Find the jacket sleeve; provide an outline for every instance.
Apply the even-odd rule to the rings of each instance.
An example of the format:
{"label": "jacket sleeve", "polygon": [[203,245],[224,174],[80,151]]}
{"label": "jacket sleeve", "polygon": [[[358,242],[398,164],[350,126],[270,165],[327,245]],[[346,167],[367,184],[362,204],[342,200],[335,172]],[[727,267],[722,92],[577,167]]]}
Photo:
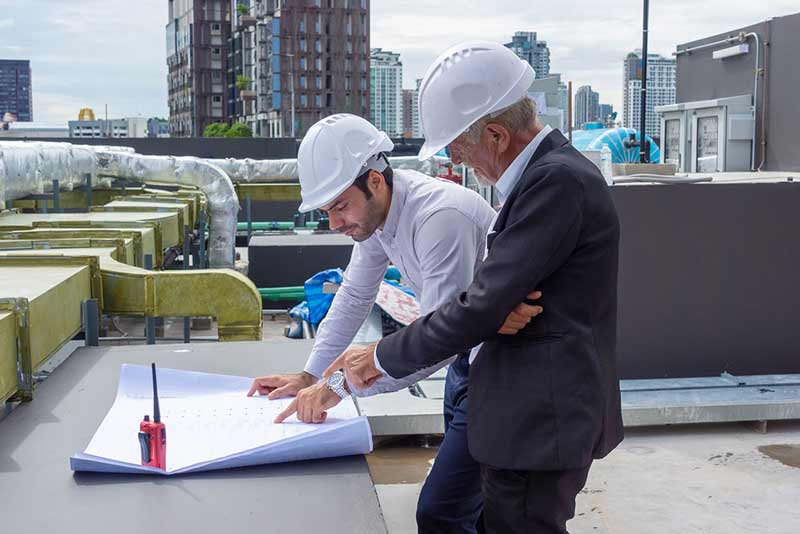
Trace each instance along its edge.
{"label": "jacket sleeve", "polygon": [[376,355],[381,367],[392,377],[399,378],[430,366],[455,354],[466,350],[496,335],[510,311],[546,278],[567,261],[577,244],[582,224],[583,188],[567,166],[548,164],[528,171],[530,175],[521,177],[520,193],[510,201],[505,225],[494,237],[487,257],[478,269],[471,285],[457,297],[403,329],[382,339],[377,346]]}

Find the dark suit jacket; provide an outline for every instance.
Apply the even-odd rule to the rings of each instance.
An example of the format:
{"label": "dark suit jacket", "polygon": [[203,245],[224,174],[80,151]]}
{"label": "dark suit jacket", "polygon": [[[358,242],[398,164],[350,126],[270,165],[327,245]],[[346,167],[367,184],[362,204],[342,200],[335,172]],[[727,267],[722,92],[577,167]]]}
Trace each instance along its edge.
{"label": "dark suit jacket", "polygon": [[[498,468],[526,470],[558,470],[585,467],[595,458],[603,457],[623,439],[619,383],[615,365],[619,223],[609,191],[599,170],[566,141],[562,134],[555,130],[542,141],[500,212],[486,243],[490,253],[477,271],[472,285],[454,300],[378,343],[377,354],[381,366],[394,378],[406,376],[483,342],[483,346],[470,369],[468,434],[469,448],[475,460]],[[535,289],[542,290],[544,312],[515,336],[496,334],[510,311]]]}

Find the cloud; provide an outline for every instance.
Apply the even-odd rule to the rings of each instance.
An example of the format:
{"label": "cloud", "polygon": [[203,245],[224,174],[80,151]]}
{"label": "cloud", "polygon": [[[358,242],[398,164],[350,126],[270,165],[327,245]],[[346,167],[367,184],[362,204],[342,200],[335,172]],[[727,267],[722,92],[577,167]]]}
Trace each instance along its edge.
{"label": "cloud", "polygon": [[[34,114],[37,120],[52,122],[74,117],[81,107],[92,106],[97,114],[108,104],[110,117],[167,115],[167,77],[165,37],[168,4],[162,0],[85,0],[69,2],[62,0],[39,0],[35,2],[0,0],[1,25],[4,45],[0,45],[2,57],[30,60],[33,74]],[[556,2],[508,0],[479,1],[475,0],[374,0],[371,4],[371,45],[399,52],[404,65],[404,87],[413,87],[415,79],[423,76],[429,65],[447,46],[467,39],[487,39],[506,43],[516,30],[535,31],[551,47],[551,69],[578,86],[589,85],[599,92],[602,100],[620,108],[622,89],[622,62],[626,53],[641,46],[641,0],[622,0],[602,3],[585,0],[560,0]],[[650,50],[668,56],[678,44],[746,26],[768,18],[798,11],[797,0],[707,0],[699,11],[696,0],[675,0],[651,3],[650,28]]]}
{"label": "cloud", "polygon": [[[589,2],[585,0],[560,0],[555,3],[538,1],[522,3],[517,0],[494,0],[490,2],[410,0],[403,2],[373,2],[371,45],[399,52],[404,66],[404,87],[413,87],[415,78],[421,77],[438,54],[450,45],[463,40],[480,39],[508,42],[515,31],[536,31],[539,39],[547,41],[551,51],[551,71],[561,73],[564,81],[572,80],[574,88],[588,84],[600,93],[601,101],[613,104],[621,112],[623,59],[627,53],[642,46],[642,0],[623,0],[613,3]],[[668,2],[651,3],[649,52],[670,56],[679,44],[743,27],[776,16],[791,14],[799,10],[797,0],[770,0],[759,2],[748,0],[706,0],[701,10],[709,16],[701,16],[696,0],[672,0]]]}

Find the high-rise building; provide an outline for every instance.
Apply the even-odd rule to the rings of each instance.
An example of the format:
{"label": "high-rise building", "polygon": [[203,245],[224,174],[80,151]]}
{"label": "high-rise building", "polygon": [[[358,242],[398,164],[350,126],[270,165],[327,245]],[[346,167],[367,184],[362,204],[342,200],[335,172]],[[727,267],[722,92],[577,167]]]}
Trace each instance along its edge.
{"label": "high-rise building", "polygon": [[613,106],[609,104],[599,104],[599,111],[598,120],[603,123],[605,127],[612,127],[614,120],[612,116],[614,112],[613,110]]}
{"label": "high-rise building", "polygon": [[517,31],[512,38],[512,42],[504,45],[513,51],[517,56],[526,61],[534,68],[536,74],[536,78],[543,78],[548,76],[550,72],[550,52],[546,41],[541,41],[537,40],[537,32],[531,32]]}
{"label": "high-rise building", "polygon": [[[676,59],[648,53],[646,130],[646,134],[655,137],[660,135],[660,122],[658,114],[652,109],[657,106],[672,104],[676,103]],[[633,53],[627,54],[623,66],[623,127],[640,129],[641,113],[641,72],[642,54],[641,49],[636,49]]]}
{"label": "high-rise building", "polygon": [[370,120],[378,129],[387,133],[390,137],[401,136],[404,130],[402,105],[403,93],[402,89],[403,69],[400,54],[376,48],[371,50],[370,67]]}
{"label": "high-rise building", "polygon": [[[256,14],[256,7],[261,4],[249,0],[227,0],[230,5],[230,36],[226,44],[228,72],[226,76],[225,91],[225,103],[230,122],[242,122],[248,125],[255,135],[260,135],[257,114],[259,109],[258,94],[258,60],[257,56],[259,41],[259,31],[263,34],[263,26],[259,28],[259,20]],[[261,91],[261,98],[265,101],[268,95],[266,91]]]}
{"label": "high-rise building", "polygon": [[225,103],[226,99],[228,60],[226,49],[230,33],[230,3],[219,0],[168,0],[168,23],[166,27],[167,49],[169,121],[172,136],[181,137],[201,136],[208,125],[215,122],[227,122],[229,117]]}
{"label": "high-rise building", "polygon": [[402,103],[403,127],[403,137],[413,137],[413,117],[416,106],[415,99],[415,91],[412,89],[403,89],[402,94],[403,94]]}
{"label": "high-rise building", "polygon": [[411,117],[412,127],[412,137],[417,138],[423,138],[422,126],[419,105],[419,97],[422,78],[417,78],[415,81],[415,88],[413,91],[413,104]]}
{"label": "high-rise building", "polygon": [[403,89],[403,104],[402,108],[403,118],[403,137],[421,138],[423,137],[420,120],[419,105],[419,91],[422,79],[420,78],[415,80],[415,89]]}
{"label": "high-rise building", "polygon": [[577,89],[575,97],[575,124],[577,128],[582,129],[587,122],[597,122],[600,114],[599,103],[599,94],[592,90],[591,86],[582,86]]}
{"label": "high-rise building", "polygon": [[30,60],[0,60],[0,121],[3,121],[7,113],[13,115],[20,122],[33,122],[32,88]]}
{"label": "high-rise building", "polygon": [[560,74],[552,73],[549,76],[537,79],[533,82],[528,90],[528,96],[536,103],[537,119],[539,123],[566,131],[564,127],[564,119],[566,115],[565,106],[562,102],[561,88],[562,84]]}
{"label": "high-rise building", "polygon": [[343,112],[369,117],[369,0],[228,0],[231,5],[231,38],[229,42],[229,68],[227,82],[228,113],[232,122],[243,122],[249,125],[254,135],[266,137],[303,136],[310,126],[325,116]]}

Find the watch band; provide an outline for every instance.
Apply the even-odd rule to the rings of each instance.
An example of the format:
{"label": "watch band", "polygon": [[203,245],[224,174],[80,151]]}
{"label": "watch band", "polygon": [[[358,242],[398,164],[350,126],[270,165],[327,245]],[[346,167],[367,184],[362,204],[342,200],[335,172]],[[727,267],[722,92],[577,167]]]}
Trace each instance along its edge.
{"label": "watch band", "polygon": [[[344,399],[350,396],[350,394],[344,386],[345,380],[344,375],[341,371],[337,371],[329,377],[326,382],[328,387],[334,392],[342,399]],[[342,379],[335,381],[339,383],[334,385],[334,377]]]}

